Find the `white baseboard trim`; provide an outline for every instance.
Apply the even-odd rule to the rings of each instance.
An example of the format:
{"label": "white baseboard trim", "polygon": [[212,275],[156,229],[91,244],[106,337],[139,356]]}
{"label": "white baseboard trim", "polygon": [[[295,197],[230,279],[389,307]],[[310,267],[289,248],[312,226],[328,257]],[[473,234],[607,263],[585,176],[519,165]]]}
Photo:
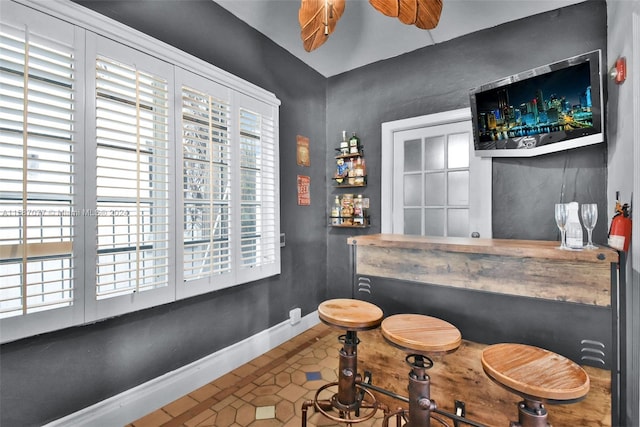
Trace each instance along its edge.
{"label": "white baseboard trim", "polygon": [[288,320],[196,361],[79,411],[49,423],[45,427],[71,426],[80,427],[123,426],[136,420],[206,384],[259,356],[319,323],[317,310],[303,317],[295,326]]}

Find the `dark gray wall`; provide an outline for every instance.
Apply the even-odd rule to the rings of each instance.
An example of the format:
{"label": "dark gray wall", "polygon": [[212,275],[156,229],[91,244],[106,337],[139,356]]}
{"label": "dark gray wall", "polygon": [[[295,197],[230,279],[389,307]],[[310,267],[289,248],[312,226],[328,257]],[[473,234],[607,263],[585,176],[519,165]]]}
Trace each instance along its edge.
{"label": "dark gray wall", "polygon": [[[282,272],[280,276],[81,327],[77,327],[11,343],[1,347],[0,425],[4,427],[40,425],[81,409],[212,353],[285,320],[290,309],[301,306],[303,315],[315,310],[325,291],[326,263],[317,261],[326,259],[325,168],[325,131],[326,79],[256,31],[250,28],[210,0],[170,1],[79,1],[77,2],[179,48],[276,94],[282,102],[280,109],[281,197],[281,229],[286,235],[286,245],[282,250]],[[311,168],[296,166],[296,134],[308,136],[311,142]],[[311,207],[297,207],[297,173],[311,176]]]}
{"label": "dark gray wall", "polygon": [[[327,135],[329,145],[336,145],[342,129],[357,131],[365,147],[368,181],[366,192],[370,198],[372,227],[366,230],[346,229],[330,229],[328,241],[328,297],[351,295],[349,251],[345,244],[347,236],[380,232],[380,193],[381,123],[469,106],[468,90],[475,86],[542,65],[600,48],[606,65],[606,6],[604,1],[590,1],[506,24],[412,52],[393,59],[376,63],[330,78],[327,99]],[[606,201],[606,144],[525,159],[493,159],[493,237],[550,240],[559,239],[553,216],[553,204],[559,201],[597,202],[601,213],[594,235],[595,242],[606,242],[608,207]],[[335,166],[334,152],[327,150],[327,174],[333,174]],[[329,187],[327,203],[331,203],[334,194],[345,191]]]}

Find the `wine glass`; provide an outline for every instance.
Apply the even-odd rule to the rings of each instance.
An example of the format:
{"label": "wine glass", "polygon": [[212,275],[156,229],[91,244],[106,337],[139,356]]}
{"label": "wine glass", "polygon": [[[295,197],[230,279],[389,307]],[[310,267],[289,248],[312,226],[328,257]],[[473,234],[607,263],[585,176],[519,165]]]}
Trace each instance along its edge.
{"label": "wine glass", "polygon": [[566,204],[562,203],[556,203],[555,206],[555,220],[557,225],[561,232],[561,243],[558,249],[566,249],[565,236],[566,228],[565,228],[567,220],[568,213]]}
{"label": "wine glass", "polygon": [[588,235],[588,242],[585,248],[588,249],[597,249],[597,246],[593,245],[592,238],[592,232],[595,227],[597,220],[598,215],[597,208],[597,204],[593,203],[587,204],[582,204],[581,209],[582,222],[587,231]]}

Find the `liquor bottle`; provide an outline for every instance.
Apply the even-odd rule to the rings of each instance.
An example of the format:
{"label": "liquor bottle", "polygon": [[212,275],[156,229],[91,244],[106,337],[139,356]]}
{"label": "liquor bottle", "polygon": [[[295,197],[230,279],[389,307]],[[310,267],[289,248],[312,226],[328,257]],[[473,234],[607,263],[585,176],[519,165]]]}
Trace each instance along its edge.
{"label": "liquor bottle", "polygon": [[357,157],[355,167],[354,165],[355,174],[354,185],[356,185],[363,186],[365,182],[364,176],[365,176],[364,164],[364,160],[360,157]]}
{"label": "liquor bottle", "polygon": [[340,198],[336,194],[334,204],[331,211],[331,224],[334,225],[339,225],[342,223],[341,212],[342,210]]}
{"label": "liquor bottle", "polygon": [[352,185],[351,186],[355,185],[355,180],[356,174],[355,167],[353,159],[349,159],[348,164],[348,170],[347,174],[348,178],[348,185]]}
{"label": "liquor bottle", "polygon": [[342,225],[351,225],[353,222],[352,218],[354,209],[353,200],[353,194],[343,194],[341,205],[342,206],[341,215]]}
{"label": "liquor bottle", "polygon": [[578,213],[579,207],[578,202],[572,202],[567,204],[566,242],[567,246],[572,249],[581,249],[583,246],[583,232]]}
{"label": "liquor bottle", "polygon": [[359,194],[354,201],[353,222],[354,225],[364,225],[364,215],[363,198],[361,194]]}
{"label": "liquor bottle", "polygon": [[340,143],[340,151],[341,155],[345,155],[349,154],[349,141],[347,135],[347,131],[345,130],[346,131],[342,131],[342,139]]}
{"label": "liquor bottle", "polygon": [[354,131],[349,141],[349,153],[352,154],[358,154],[360,151],[360,139],[357,137],[355,132]]}

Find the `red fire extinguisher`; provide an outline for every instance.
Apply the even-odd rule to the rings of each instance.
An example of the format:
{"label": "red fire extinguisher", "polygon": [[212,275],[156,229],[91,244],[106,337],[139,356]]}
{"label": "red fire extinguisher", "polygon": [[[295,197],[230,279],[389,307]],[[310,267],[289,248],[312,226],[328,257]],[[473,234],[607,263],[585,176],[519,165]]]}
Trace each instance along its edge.
{"label": "red fire extinguisher", "polygon": [[[630,213],[629,205],[625,203],[622,206],[617,199],[615,209],[615,214],[611,222],[608,243],[612,248],[627,252],[629,248],[631,237],[632,223]],[[616,197],[618,200],[618,193],[616,193]]]}

